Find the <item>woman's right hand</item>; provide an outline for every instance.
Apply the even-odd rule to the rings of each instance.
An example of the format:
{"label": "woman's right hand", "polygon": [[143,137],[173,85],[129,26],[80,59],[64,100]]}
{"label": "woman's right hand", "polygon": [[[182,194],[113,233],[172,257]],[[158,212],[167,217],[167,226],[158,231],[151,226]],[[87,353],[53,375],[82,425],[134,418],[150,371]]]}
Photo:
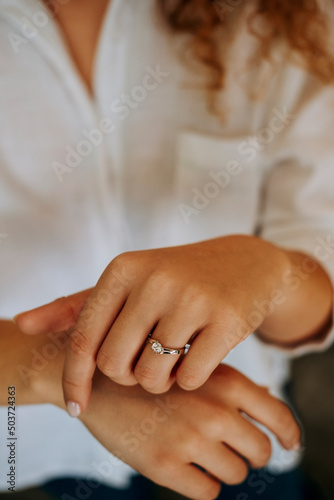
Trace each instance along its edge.
{"label": "woman's right hand", "polygon": [[[270,395],[266,388],[259,387],[237,371],[226,365],[220,365],[203,386],[194,391],[185,391],[175,384],[169,392],[158,396],[148,392],[139,386],[127,387],[116,384],[97,370],[93,380],[92,396],[87,409],[80,418],[93,435],[111,452],[152,480],[189,497],[200,500],[213,499],[218,495],[221,481],[230,484],[242,482],[246,478],[248,464],[254,467],[263,467],[270,458],[271,449],[269,439],[247,417],[259,422],[272,431],[285,448],[291,449],[298,445],[300,438],[300,429],[288,407]],[[65,355],[66,333],[31,336],[23,335],[11,321],[2,321],[0,327],[0,404],[6,404],[8,385],[16,386],[18,397],[17,404],[33,404],[52,403],[64,409],[61,380]],[[38,355],[41,359],[51,346],[58,349],[58,356],[48,357],[43,366],[35,366],[33,359]],[[18,366],[25,368],[24,381],[18,370]],[[207,470],[207,474],[193,464]]]}
{"label": "woman's right hand", "polygon": [[247,416],[262,424],[272,431],[286,449],[296,449],[300,441],[300,429],[287,406],[269,394],[267,389],[256,385],[240,373],[226,365],[220,365],[202,387],[194,391],[185,391],[175,385],[169,392],[158,396],[149,393],[139,386],[127,387],[117,385],[100,372],[95,375],[91,400],[87,410],[81,417],[82,421],[96,438],[110,451],[151,480],[193,499],[208,500],[216,498],[219,493],[221,481],[228,484],[238,484],[247,477],[248,467],[258,468],[266,465],[271,455],[271,446],[269,438],[250,421]]}

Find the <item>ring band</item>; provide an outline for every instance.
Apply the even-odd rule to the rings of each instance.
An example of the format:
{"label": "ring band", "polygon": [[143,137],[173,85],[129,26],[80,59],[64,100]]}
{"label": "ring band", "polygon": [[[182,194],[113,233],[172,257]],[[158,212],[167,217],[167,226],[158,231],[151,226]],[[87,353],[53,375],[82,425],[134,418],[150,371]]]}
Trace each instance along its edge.
{"label": "ring band", "polygon": [[146,344],[150,346],[152,350],[155,354],[166,354],[177,355],[181,354],[181,352],[185,350],[185,347],[179,348],[169,348],[162,346],[162,344],[157,340],[152,338],[148,338],[146,342]]}

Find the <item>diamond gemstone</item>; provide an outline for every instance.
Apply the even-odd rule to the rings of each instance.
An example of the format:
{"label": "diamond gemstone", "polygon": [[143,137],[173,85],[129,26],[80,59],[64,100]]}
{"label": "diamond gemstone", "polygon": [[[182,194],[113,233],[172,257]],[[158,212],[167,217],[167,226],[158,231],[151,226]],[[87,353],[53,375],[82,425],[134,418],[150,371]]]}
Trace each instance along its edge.
{"label": "diamond gemstone", "polygon": [[156,341],[151,344],[151,347],[155,354],[161,354],[163,352],[163,348],[161,344],[159,343],[161,342]]}

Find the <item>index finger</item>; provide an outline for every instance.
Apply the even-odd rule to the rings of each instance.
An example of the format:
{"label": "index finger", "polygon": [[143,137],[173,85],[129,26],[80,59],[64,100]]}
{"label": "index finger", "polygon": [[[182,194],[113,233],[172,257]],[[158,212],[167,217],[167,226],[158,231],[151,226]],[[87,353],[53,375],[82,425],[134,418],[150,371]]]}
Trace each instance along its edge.
{"label": "index finger", "polygon": [[25,312],[20,313],[14,317],[14,321],[23,333],[30,335],[37,335],[45,333],[56,333],[67,330],[75,324],[84,305],[91,293],[92,289],[88,289],[69,296],[59,298],[52,302]]}
{"label": "index finger", "polygon": [[63,389],[65,402],[70,415],[76,417],[87,408],[90,396],[92,379],[96,365],[96,358],[99,348],[113,323],[117,317],[127,298],[127,287],[123,285],[112,275],[108,274],[106,278],[103,274],[83,308],[76,323],[69,335],[63,374]]}

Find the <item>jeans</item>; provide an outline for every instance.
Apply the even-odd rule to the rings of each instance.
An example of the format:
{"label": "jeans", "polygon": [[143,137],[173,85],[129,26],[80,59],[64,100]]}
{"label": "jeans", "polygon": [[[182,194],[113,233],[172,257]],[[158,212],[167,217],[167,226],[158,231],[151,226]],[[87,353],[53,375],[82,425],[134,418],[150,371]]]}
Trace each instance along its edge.
{"label": "jeans", "polygon": [[[264,469],[251,470],[245,482],[236,486],[222,485],[221,493],[217,500],[322,500],[322,496],[315,486],[308,481],[299,469],[275,476]],[[137,476],[132,479],[131,486],[127,489],[116,489],[107,487],[103,485],[95,485],[82,481],[71,479],[65,479],[52,481],[43,486],[43,490],[56,500],[80,500],[85,498],[91,500],[180,500],[182,497],[156,485],[141,476]]]}

